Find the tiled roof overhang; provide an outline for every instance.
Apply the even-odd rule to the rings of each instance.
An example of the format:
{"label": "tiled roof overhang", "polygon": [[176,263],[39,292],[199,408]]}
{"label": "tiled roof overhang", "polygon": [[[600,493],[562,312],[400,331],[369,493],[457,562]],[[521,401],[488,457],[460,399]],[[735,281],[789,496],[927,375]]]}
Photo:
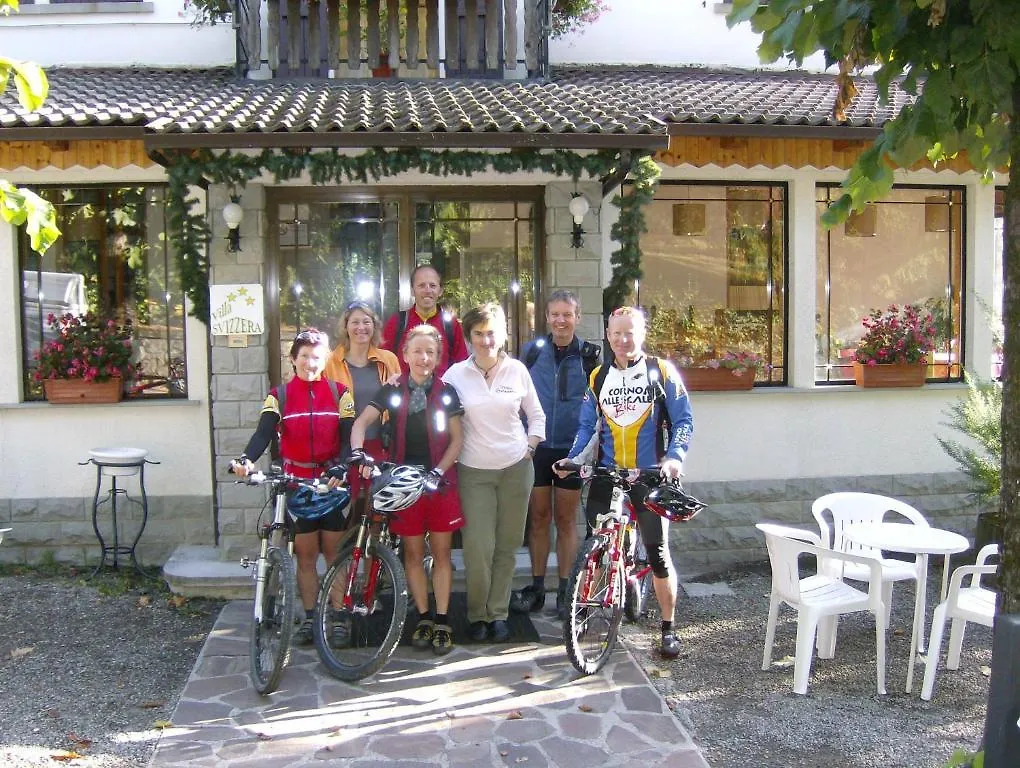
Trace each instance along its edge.
{"label": "tiled roof overhang", "polygon": [[113,70],[56,69],[49,71],[51,94],[42,109],[30,114],[19,107],[12,89],[0,97],[0,140],[143,137],[150,148],[193,147],[350,147],[389,146],[617,148],[665,148],[669,135],[703,135],[871,138],[914,97],[894,88],[888,104],[882,104],[875,84],[863,77],[842,122],[831,117],[837,89],[834,76],[787,72],[755,72],[649,68],[576,68],[559,70],[549,81],[244,80],[225,70]]}

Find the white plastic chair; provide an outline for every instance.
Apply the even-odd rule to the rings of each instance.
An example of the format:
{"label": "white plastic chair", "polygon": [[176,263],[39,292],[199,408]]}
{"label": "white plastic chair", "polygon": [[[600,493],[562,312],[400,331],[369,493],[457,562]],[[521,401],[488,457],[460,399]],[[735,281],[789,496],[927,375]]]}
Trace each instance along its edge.
{"label": "white plastic chair", "polygon": [[[875,494],[856,492],[836,492],[819,497],[812,505],[812,513],[818,524],[823,545],[836,551],[852,553],[876,558],[881,564],[882,599],[886,609],[885,622],[887,628],[890,622],[893,584],[897,581],[913,580],[916,587],[924,558],[917,556],[913,562],[903,560],[883,558],[880,550],[859,545],[846,539],[843,533],[846,527],[860,523],[885,522],[904,522],[900,520],[885,521],[886,512],[893,512],[919,526],[929,527],[929,523],[919,511],[902,501]],[[866,581],[870,579],[868,570],[855,564],[847,564],[843,569],[843,578],[855,581]],[[922,627],[918,640],[918,647],[924,649],[924,632]],[[832,521],[831,529],[825,515],[826,510],[831,515]]]}
{"label": "white plastic chair", "polygon": [[[959,668],[962,644],[967,622],[975,622],[991,628],[994,621],[996,606],[996,593],[980,585],[981,576],[995,573],[998,566],[987,564],[987,560],[999,554],[998,544],[988,544],[979,551],[975,565],[958,567],[952,574],[946,600],[937,606],[934,613],[921,696],[923,700],[930,701],[933,694],[934,679],[937,668],[946,621],[952,619],[949,648],[946,667],[954,670]],[[969,586],[963,587],[963,579],[971,577]]]}
{"label": "white plastic chair", "polygon": [[[868,611],[874,614],[876,624],[877,686],[879,694],[885,694],[885,612],[881,594],[881,565],[872,557],[833,551],[822,546],[820,538],[812,532],[775,524],[760,523],[755,526],[764,533],[772,570],[772,584],[762,669],[769,670],[780,603],[786,603],[798,612],[796,651],[794,667],[794,693],[806,695],[816,637],[819,658],[832,658],[835,650],[836,617],[845,613]],[[869,592],[865,593],[843,582],[838,576],[839,566],[860,566],[869,573]],[[817,574],[800,578],[798,558],[801,553],[813,554],[817,560]]]}

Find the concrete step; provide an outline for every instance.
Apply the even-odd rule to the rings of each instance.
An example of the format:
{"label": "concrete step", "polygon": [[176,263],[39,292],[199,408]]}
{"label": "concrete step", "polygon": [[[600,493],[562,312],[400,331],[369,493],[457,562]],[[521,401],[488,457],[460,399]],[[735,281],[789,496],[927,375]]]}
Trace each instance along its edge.
{"label": "concrete step", "polygon": [[[219,548],[209,545],[182,545],[175,550],[163,568],[164,577],[174,593],[194,597],[210,597],[228,599],[249,599],[253,596],[254,584],[252,570],[243,568],[237,561],[228,562],[223,559],[224,553]],[[522,547],[516,552],[514,587],[519,588],[531,583],[531,567],[527,549]],[[453,591],[465,590],[463,555],[462,550],[454,550],[452,554],[453,568]],[[553,551],[548,558],[546,589],[555,590],[557,577],[557,556]],[[324,574],[326,566],[324,559],[319,557],[319,572]]]}

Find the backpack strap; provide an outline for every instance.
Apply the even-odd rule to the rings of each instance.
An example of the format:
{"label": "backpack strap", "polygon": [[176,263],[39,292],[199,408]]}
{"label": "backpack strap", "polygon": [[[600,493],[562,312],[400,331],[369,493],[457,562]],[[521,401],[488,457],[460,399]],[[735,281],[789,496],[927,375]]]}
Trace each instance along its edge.
{"label": "backpack strap", "polygon": [[591,373],[600,365],[602,355],[602,351],[599,346],[587,341],[583,341],[580,346],[580,353],[582,364],[586,377],[590,377]]}
{"label": "backpack strap", "polygon": [[[437,311],[441,312],[443,331],[443,341],[447,348],[448,355],[452,354],[453,349],[454,329],[454,320],[453,315],[445,310],[441,307],[437,307]],[[397,329],[393,343],[395,349],[400,349],[404,334],[408,327],[411,308],[398,312],[398,318]]]}
{"label": "backpack strap", "polygon": [[402,339],[408,325],[410,309],[398,311],[398,318],[397,329],[393,343],[395,349],[400,350]]}
{"label": "backpack strap", "polygon": [[440,308],[442,315],[444,335],[444,341],[447,347],[448,356],[452,355],[453,350],[454,328],[453,316],[452,313]]}
{"label": "backpack strap", "polygon": [[665,451],[669,441],[671,429],[671,420],[666,404],[666,395],[663,383],[665,376],[665,369],[661,359],[646,355],[647,375],[649,386],[655,388],[655,394],[652,406],[658,405],[658,412],[656,418],[656,455],[660,458],[665,455]]}

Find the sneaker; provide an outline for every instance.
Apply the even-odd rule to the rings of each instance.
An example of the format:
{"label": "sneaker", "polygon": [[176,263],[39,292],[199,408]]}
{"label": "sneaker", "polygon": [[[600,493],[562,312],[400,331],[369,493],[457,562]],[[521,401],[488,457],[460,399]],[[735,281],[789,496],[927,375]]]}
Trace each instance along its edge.
{"label": "sneaker", "polygon": [[437,655],[445,655],[451,651],[454,645],[452,638],[452,629],[447,625],[436,625],[433,630],[431,643],[433,652]]}
{"label": "sneaker", "polygon": [[479,642],[483,642],[487,639],[489,627],[485,621],[478,621],[470,623],[469,632],[469,636],[472,641]]}
{"label": "sneaker", "polygon": [[498,643],[508,642],[511,636],[509,626],[505,620],[495,620],[489,623],[489,635],[493,642]]}
{"label": "sneaker", "polygon": [[661,641],[661,655],[666,658],[671,659],[677,658],[680,653],[680,642],[675,634],[671,631],[663,634]]}
{"label": "sneaker", "polygon": [[545,591],[536,589],[533,585],[525,586],[521,591],[512,594],[509,606],[511,610],[517,613],[527,613],[541,610],[544,606],[545,602]]}
{"label": "sneaker", "polygon": [[434,622],[430,619],[421,619],[417,624],[411,638],[411,646],[417,649],[426,649],[434,644]]}
{"label": "sneaker", "polygon": [[302,646],[311,645],[313,642],[313,618],[306,616],[302,621],[296,633],[296,643]]}
{"label": "sneaker", "polygon": [[570,606],[570,600],[568,599],[565,591],[558,591],[557,594],[556,604],[557,616],[560,621],[565,621],[568,617]]}

